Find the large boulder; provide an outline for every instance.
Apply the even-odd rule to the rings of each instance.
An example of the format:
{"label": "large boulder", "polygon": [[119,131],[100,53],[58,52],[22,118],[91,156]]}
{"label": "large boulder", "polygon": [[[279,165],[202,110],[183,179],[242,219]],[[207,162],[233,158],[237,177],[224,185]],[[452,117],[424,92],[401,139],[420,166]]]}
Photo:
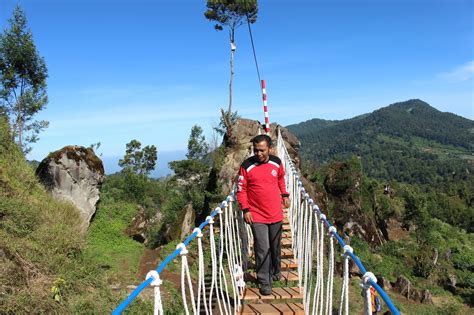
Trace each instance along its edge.
{"label": "large boulder", "polygon": [[148,222],[145,210],[142,206],[138,206],[138,210],[137,214],[133,217],[132,221],[125,231],[125,234],[137,241],[141,243],[147,244],[146,233],[146,226]]}
{"label": "large boulder", "polygon": [[394,285],[394,290],[403,296],[407,298],[413,297],[412,296],[412,285],[410,281],[410,280],[403,276],[399,276],[401,277],[398,277],[396,282]]}
{"label": "large boulder", "polygon": [[104,180],[104,169],[102,161],[97,157],[92,149],[79,146],[67,146],[59,150],[49,154],[39,165],[36,172],[41,182],[43,183],[47,190],[51,192],[54,198],[65,201],[69,201],[79,209],[82,220],[81,225],[84,231],[89,225],[90,221],[96,210],[96,205],[99,199],[101,185]]}
{"label": "large boulder", "polygon": [[[252,144],[251,140],[260,133],[265,133],[264,129],[258,121],[246,119],[238,119],[234,125],[232,130],[233,140],[229,142],[224,141],[225,149],[225,157],[218,176],[224,194],[228,194],[231,190],[239,170],[240,165],[252,152]],[[270,136],[276,145],[278,130],[280,130],[287,149],[297,167],[299,167],[300,161],[298,154],[300,143],[296,137],[287,129],[277,124],[270,124]],[[277,155],[275,148],[271,153]]]}
{"label": "large boulder", "polygon": [[425,289],[426,290],[421,290],[416,288],[411,284],[410,280],[403,276],[399,276],[396,282],[393,287],[395,291],[399,293],[408,299],[412,300],[426,304],[433,304],[432,295],[429,290]]}

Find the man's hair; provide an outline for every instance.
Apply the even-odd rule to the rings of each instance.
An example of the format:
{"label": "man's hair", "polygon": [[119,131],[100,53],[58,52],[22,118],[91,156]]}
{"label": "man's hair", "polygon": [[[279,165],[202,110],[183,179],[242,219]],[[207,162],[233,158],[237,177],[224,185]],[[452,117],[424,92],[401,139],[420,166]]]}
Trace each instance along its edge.
{"label": "man's hair", "polygon": [[252,139],[252,141],[253,145],[254,145],[261,142],[265,141],[267,143],[268,147],[271,147],[272,145],[272,141],[270,137],[270,136],[263,134],[259,135],[258,135]]}

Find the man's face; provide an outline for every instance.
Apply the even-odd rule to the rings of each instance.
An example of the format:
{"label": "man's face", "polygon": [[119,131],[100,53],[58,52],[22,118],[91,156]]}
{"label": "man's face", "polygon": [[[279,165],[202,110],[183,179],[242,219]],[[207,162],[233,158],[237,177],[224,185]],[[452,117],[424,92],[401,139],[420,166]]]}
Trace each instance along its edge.
{"label": "man's face", "polygon": [[254,153],[260,163],[266,162],[268,160],[269,156],[269,147],[266,141],[261,141],[263,142],[255,143],[253,146]]}

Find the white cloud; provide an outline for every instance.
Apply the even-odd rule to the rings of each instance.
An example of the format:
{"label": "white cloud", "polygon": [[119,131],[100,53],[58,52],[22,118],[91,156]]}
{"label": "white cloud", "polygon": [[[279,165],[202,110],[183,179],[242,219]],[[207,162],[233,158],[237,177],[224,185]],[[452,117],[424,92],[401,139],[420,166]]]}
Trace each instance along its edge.
{"label": "white cloud", "polygon": [[439,77],[443,79],[447,80],[451,82],[461,82],[469,80],[473,78],[474,76],[474,61],[470,61],[458,67],[449,72],[439,74]]}

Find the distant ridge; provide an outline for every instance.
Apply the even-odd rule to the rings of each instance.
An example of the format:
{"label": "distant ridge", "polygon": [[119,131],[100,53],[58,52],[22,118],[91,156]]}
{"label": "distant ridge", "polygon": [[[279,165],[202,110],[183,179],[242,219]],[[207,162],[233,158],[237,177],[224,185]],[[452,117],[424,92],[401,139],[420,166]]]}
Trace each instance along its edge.
{"label": "distant ridge", "polygon": [[441,180],[446,176],[470,171],[473,165],[474,121],[462,117],[451,113],[444,113],[432,107],[427,103],[417,98],[403,102],[395,103],[372,112],[349,119],[337,121],[314,119],[297,124],[287,126],[300,140],[302,144],[301,152],[303,157],[318,164],[324,163],[334,159],[343,159],[355,155],[360,155],[365,172],[370,176],[389,180],[394,179],[407,182],[428,183]]}

